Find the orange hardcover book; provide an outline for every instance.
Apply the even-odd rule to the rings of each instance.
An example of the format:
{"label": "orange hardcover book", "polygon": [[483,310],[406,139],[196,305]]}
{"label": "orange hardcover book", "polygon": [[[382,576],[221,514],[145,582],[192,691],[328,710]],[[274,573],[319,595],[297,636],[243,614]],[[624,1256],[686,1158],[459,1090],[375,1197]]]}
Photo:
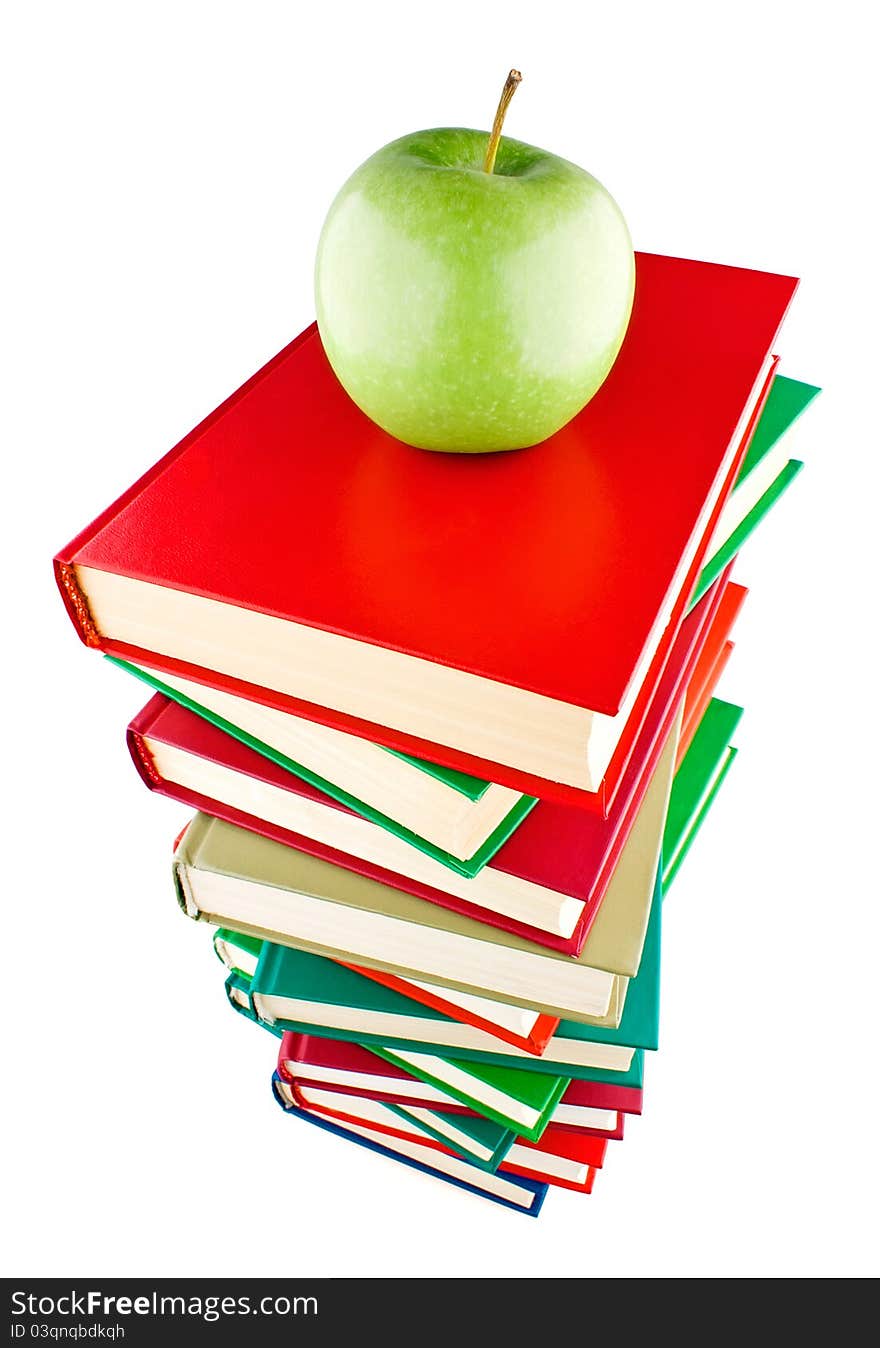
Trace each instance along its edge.
{"label": "orange hardcover book", "polygon": [[716,689],[721,676],[733,652],[735,643],[728,640],[720,650],[705,682],[699,690],[693,690],[695,695],[690,699],[690,707],[686,706],[676,758],[676,770],[680,764],[690,745]]}
{"label": "orange hardcover book", "polygon": [[[537,1056],[541,1055],[559,1025],[559,1018],[543,1013],[531,1013],[520,1007],[507,1007],[503,1003],[460,993],[452,989],[406,979],[384,971],[352,965],[345,965],[358,973],[365,975],[391,989],[461,1022],[468,1023],[500,1039]],[[505,1010],[509,1010],[514,1023],[507,1023],[499,1018]],[[531,1020],[534,1015],[533,1024],[524,1024],[524,1018]]]}

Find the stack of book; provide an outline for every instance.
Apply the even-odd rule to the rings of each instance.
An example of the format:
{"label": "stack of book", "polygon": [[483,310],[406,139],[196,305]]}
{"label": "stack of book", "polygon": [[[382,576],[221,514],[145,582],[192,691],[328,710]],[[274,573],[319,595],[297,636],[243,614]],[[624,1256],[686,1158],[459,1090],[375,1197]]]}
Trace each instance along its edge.
{"label": "stack of book", "polygon": [[212,924],[231,1006],[271,1032],[274,1098],[289,1115],[523,1212],[537,1214],[549,1184],[588,1192],[628,1114],[641,1112],[645,1054],[657,1049],[662,902],[732,762],[739,709],[715,695],[745,590],[729,576],[735,555],[802,466],[790,453],[795,425],[817,390],[776,374],[775,340],[797,283],[781,276],[639,253],[635,309],[621,354],[600,393],[554,438],[532,449],[486,456],[434,455],[396,442],[361,415],[334,379],[314,327],[295,339],[55,558],[59,589],[83,641],[150,686],[152,697],[128,728],[128,749],[146,785],[198,811],[174,847],[173,882],[183,912]]}

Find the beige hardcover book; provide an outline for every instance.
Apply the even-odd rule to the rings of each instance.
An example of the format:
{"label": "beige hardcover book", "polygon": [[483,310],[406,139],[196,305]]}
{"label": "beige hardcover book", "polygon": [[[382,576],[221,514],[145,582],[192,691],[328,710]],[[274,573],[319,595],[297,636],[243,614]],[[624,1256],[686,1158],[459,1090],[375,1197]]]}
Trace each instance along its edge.
{"label": "beige hardcover book", "polygon": [[199,813],[181,838],[174,860],[174,876],[181,905],[189,916],[323,955],[539,1009],[572,1021],[616,1025],[623,1005],[623,983],[637,971],[650,908],[678,741],[679,719],[674,726],[622,852],[602,905],[580,956],[569,956],[452,912],[233,825]]}

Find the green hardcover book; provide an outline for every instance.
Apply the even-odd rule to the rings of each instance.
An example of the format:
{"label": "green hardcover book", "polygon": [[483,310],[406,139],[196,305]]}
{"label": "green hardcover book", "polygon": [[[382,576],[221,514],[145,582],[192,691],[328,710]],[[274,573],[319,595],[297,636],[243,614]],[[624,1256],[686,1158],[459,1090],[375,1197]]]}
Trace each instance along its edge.
{"label": "green hardcover book", "polygon": [[261,939],[224,928],[217,928],[213,934],[213,944],[215,952],[225,967],[232,972],[244,975],[250,980],[256,970],[263,944]]}
{"label": "green hardcover book", "polygon": [[663,891],[668,891],[737,753],[730,743],[742,716],[742,708],[717,698],[712,698],[677,772],[663,839]]}
{"label": "green hardcover book", "polygon": [[790,440],[780,450],[780,442],[792,429],[802,414],[821,391],[818,387],[779,374],[774,381],[739,473],[734,489],[738,490],[747,483],[762,463],[766,463],[769,455],[777,453],[776,471],[790,454]]}
{"label": "green hardcover book", "polygon": [[709,549],[709,557],[699,577],[691,603],[692,608],[702,597],[786,490],[803,466],[801,460],[788,458],[799,431],[801,415],[821,390],[816,387],[778,375],[772,386],[736,483],[719,519]]}
{"label": "green hardcover book", "polygon": [[720,546],[703,569],[699,578],[692,603],[698,602],[741,548],[743,544],[784,493],[803,467],[803,462],[791,459],[764,494]]}
{"label": "green hardcover book", "polygon": [[447,1093],[489,1119],[530,1141],[539,1141],[571,1078],[532,1070],[465,1062],[373,1045],[373,1051],[379,1056]]}
{"label": "green hardcover book", "polygon": [[[478,874],[537,803],[535,798],[329,729],[233,696],[176,676],[108,656],[108,660],[363,817],[459,874],[471,879]],[[345,775],[373,798],[364,800],[278,747],[293,736],[288,721],[297,724],[299,743],[311,753],[312,763],[326,764],[339,776]],[[242,723],[246,718],[274,740],[261,739]],[[386,802],[393,815],[378,808],[376,801]],[[400,821],[400,813],[410,819],[411,827]],[[345,754],[340,751],[339,741],[346,742]],[[352,762],[379,758],[380,762]],[[457,846],[464,856],[448,849]],[[411,825],[418,819],[420,832]]]}
{"label": "green hardcover book", "polygon": [[667,888],[671,885],[693,841],[712,805],[738,753],[736,748],[729,746],[726,752],[718,774],[709,793],[705,798],[695,818],[692,826],[688,831],[675,861],[670,865],[668,873]]}

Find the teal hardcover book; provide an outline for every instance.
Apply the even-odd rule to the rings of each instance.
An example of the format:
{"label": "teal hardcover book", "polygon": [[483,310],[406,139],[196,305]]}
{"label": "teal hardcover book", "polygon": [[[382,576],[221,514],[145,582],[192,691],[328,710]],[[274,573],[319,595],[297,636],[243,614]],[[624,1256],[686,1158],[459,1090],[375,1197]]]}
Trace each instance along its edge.
{"label": "teal hardcover book", "polygon": [[[269,1023],[261,1019],[254,1009],[251,991],[251,979],[237,973],[230,973],[225,980],[225,989],[228,1000],[233,1009],[277,1038],[281,1038],[285,1027],[276,1023]],[[627,1070],[619,1071],[596,1068],[585,1069],[578,1074],[578,1079],[613,1086],[636,1089],[642,1089],[644,1078],[644,1052],[637,1049]],[[352,1037],[328,1033],[325,1037],[337,1039],[347,1039],[351,1042],[360,1043]],[[375,1045],[363,1043],[361,1047],[380,1056]],[[444,1086],[447,1093],[453,1095],[451,1090]],[[522,1070],[528,1071],[527,1064]]]}
{"label": "teal hardcover book", "polygon": [[261,1026],[280,1038],[284,1032],[282,1028],[261,1020],[254,1007],[251,988],[252,979],[248,976],[237,971],[233,971],[228,974],[224,985],[227,999],[232,1008],[256,1024]]}
{"label": "teal hardcover book", "polygon": [[452,1116],[427,1109],[388,1104],[387,1108],[399,1116],[405,1124],[418,1128],[447,1147],[466,1157],[473,1164],[491,1173],[497,1170],[506,1157],[517,1136],[515,1131],[483,1116],[460,1115]]}

